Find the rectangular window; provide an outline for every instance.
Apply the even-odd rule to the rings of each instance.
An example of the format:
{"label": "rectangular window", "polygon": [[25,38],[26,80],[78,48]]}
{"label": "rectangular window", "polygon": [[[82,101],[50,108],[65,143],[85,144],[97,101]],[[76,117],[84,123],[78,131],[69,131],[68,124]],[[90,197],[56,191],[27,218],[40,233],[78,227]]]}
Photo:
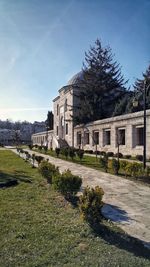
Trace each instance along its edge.
{"label": "rectangular window", "polygon": [[121,128],[118,128],[117,135],[117,143],[120,145],[125,145],[126,141],[125,140],[125,129]]}
{"label": "rectangular window", "polygon": [[81,132],[77,132],[77,145],[81,145]]}
{"label": "rectangular window", "polygon": [[94,134],[93,138],[94,136],[94,145],[98,145],[99,143],[99,132],[97,131],[95,131]]}
{"label": "rectangular window", "polygon": [[66,135],[68,135],[68,123],[66,123]]}
{"label": "rectangular window", "polygon": [[142,127],[138,127],[140,128],[136,128],[136,142],[137,140],[136,145],[139,146],[143,146],[144,144],[144,128]]}
{"label": "rectangular window", "polygon": [[111,130],[109,129],[105,129],[103,132],[103,146],[108,145],[112,144],[111,143]]}
{"label": "rectangular window", "polygon": [[59,105],[57,103],[57,115],[59,115]]}
{"label": "rectangular window", "polygon": [[58,125],[56,128],[56,133],[58,137]]}
{"label": "rectangular window", "polygon": [[84,136],[85,144],[89,144],[89,133],[87,131]]}

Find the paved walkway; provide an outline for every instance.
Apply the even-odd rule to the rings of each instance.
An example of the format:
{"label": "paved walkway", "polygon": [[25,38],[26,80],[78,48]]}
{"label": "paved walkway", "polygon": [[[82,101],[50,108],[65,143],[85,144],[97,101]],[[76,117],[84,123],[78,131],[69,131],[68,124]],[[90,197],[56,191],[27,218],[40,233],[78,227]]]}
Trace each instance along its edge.
{"label": "paved walkway", "polygon": [[[95,187],[97,185],[101,186],[104,190],[105,194],[103,199],[106,204],[103,209],[103,212],[106,217],[119,224],[119,226],[129,234],[143,241],[150,248],[150,187],[124,179],[120,177],[89,168],[81,165],[70,162],[65,161],[58,158],[54,158],[46,155],[45,157],[50,159],[49,161],[59,167],[60,171],[64,171],[66,169],[70,169],[73,174],[80,175],[83,180],[83,187],[87,185],[91,187]],[[27,151],[31,153],[39,154],[39,153]],[[39,155],[45,156],[41,154]]]}

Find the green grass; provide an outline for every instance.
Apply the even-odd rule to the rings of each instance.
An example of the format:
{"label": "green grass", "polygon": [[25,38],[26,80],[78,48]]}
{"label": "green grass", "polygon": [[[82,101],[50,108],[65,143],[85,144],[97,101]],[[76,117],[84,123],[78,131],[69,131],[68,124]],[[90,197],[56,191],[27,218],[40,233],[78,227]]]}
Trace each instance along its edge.
{"label": "green grass", "polygon": [[142,246],[138,241],[126,235],[119,229],[112,224],[104,220],[96,227],[91,227],[86,223],[81,220],[78,208],[73,208],[71,204],[64,200],[62,196],[53,190],[39,174],[37,169],[32,169],[30,165],[10,151],[0,151],[0,178],[4,182],[5,177],[18,180],[18,185],[0,189],[0,226],[1,231],[0,238],[0,267],[8,267],[24,267],[64,266],[73,267],[84,266],[86,267],[91,266],[95,267],[100,266],[112,267],[117,266],[134,266],[138,267],[145,266],[150,266],[149,251]]}

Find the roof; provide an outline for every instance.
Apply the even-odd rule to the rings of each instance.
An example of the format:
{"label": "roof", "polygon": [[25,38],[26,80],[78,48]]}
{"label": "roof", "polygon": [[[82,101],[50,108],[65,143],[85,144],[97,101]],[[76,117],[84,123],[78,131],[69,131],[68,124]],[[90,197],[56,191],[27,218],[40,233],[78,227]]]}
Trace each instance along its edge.
{"label": "roof", "polygon": [[68,82],[67,85],[73,85],[78,84],[82,79],[83,81],[83,71],[81,71],[79,72],[72,77]]}

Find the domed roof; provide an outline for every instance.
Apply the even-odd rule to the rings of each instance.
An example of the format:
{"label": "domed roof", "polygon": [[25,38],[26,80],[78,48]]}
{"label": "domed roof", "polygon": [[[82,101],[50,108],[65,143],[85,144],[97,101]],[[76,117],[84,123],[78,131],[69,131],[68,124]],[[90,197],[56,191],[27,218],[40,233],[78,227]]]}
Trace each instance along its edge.
{"label": "domed roof", "polygon": [[83,81],[83,71],[81,71],[79,72],[72,77],[68,82],[67,85],[73,85],[78,84],[82,79]]}

